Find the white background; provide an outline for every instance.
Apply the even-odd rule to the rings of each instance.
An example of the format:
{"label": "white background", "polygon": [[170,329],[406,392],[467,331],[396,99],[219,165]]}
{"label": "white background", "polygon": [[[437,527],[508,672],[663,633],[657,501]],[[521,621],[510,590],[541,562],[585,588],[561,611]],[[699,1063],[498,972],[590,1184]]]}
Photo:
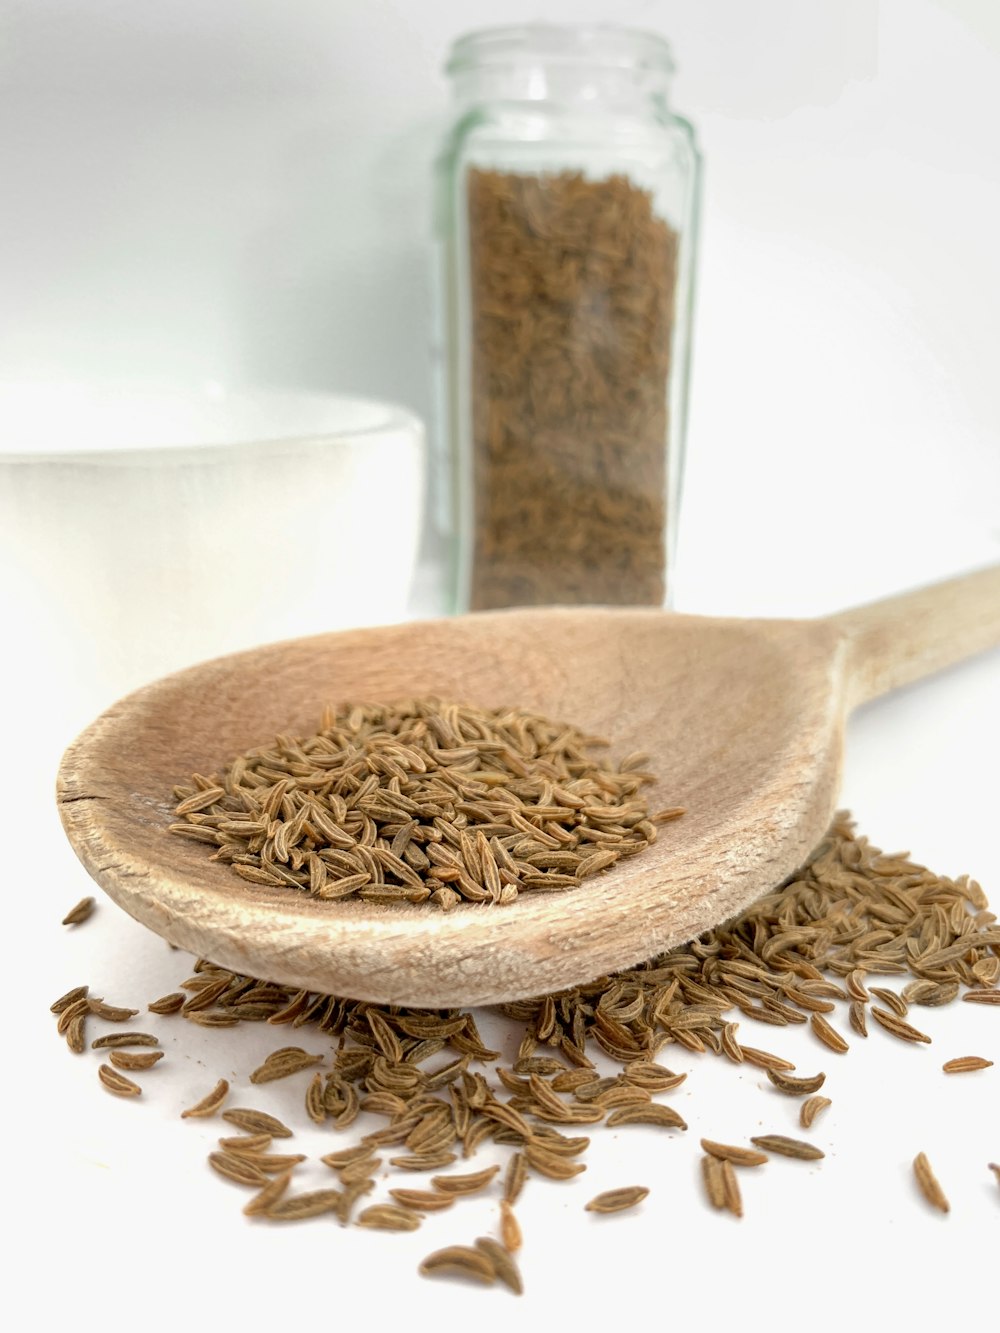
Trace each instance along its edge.
{"label": "white background", "polygon": [[[521,18],[609,19],[664,31],[678,56],[675,104],[697,124],[707,163],[688,474],[677,591],[680,609],[731,614],[815,615],[1000,558],[1000,401],[995,390],[1000,324],[1000,9],[984,0],[702,0],[545,3],[205,0],[0,0],[0,367],[4,376],[133,376],[346,390],[398,400],[428,415],[429,163],[447,104],[440,68],[449,39],[466,28]],[[987,1319],[1000,1204],[985,1161],[1000,1159],[1000,1049],[995,1011],[968,1005],[926,1014],[932,1048],[898,1047],[880,1033],[838,1060],[793,1032],[780,1040],[804,1073],[824,1065],[834,1106],[816,1132],[829,1157],[817,1168],[776,1162],[746,1181],[743,1223],[707,1212],[696,1177],[696,1136],[742,1139],[759,1125],[791,1131],[793,1107],[747,1071],[671,1053],[664,1060],[692,1074],[676,1101],[693,1126],[682,1144],[646,1131],[598,1137],[580,1183],[528,1187],[523,1207],[525,1300],[417,1280],[414,1266],[426,1250],[493,1229],[496,1206],[488,1199],[431,1220],[417,1236],[385,1237],[315,1223],[279,1232],[243,1222],[237,1192],[203,1168],[211,1130],[175,1116],[223,1071],[245,1084],[261,1035],[200,1034],[158,1021],[170,1052],[139,1106],[110,1099],[96,1083],[94,1056],[71,1058],[51,1030],[47,1003],[81,979],[115,1003],[142,1003],[184,976],[184,961],[109,905],[75,934],[53,924],[88,887],[57,830],[47,783],[64,738],[45,733],[45,698],[27,698],[12,708],[37,724],[29,791],[4,798],[20,829],[51,840],[51,855],[18,838],[4,870],[11,923],[24,951],[9,954],[10,1000],[25,1011],[7,1062],[8,1217],[16,1223],[14,1294],[34,1303],[15,1326],[105,1327],[334,1322],[364,1293],[370,1324],[589,1320],[598,1328],[640,1311],[658,1328],[679,1318],[762,1326],[782,1317],[829,1329],[859,1316],[922,1328],[955,1300],[972,1320]],[[850,726],[843,798],[872,837],[950,874],[970,870],[1000,900],[996,821],[1000,664],[996,653],[864,710]],[[594,1221],[580,1207],[597,1190],[635,1180],[654,1186],[642,1215]],[[907,1163],[926,1149],[953,1201],[951,1217],[934,1217],[914,1194]],[[985,1074],[945,1080],[942,1060],[973,1052],[998,1060]],[[294,1090],[278,1083],[266,1104],[279,1112]]]}

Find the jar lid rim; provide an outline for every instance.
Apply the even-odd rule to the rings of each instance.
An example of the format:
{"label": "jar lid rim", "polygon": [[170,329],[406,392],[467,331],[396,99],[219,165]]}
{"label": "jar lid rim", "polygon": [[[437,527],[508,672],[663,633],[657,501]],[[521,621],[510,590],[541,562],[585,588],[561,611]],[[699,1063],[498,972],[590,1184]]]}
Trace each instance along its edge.
{"label": "jar lid rim", "polygon": [[447,73],[454,74],[476,66],[503,66],[515,58],[535,56],[554,63],[591,65],[609,68],[645,68],[670,73],[675,69],[669,42],[656,32],[611,24],[565,24],[525,23],[478,29],[462,34],[453,43],[445,68]]}

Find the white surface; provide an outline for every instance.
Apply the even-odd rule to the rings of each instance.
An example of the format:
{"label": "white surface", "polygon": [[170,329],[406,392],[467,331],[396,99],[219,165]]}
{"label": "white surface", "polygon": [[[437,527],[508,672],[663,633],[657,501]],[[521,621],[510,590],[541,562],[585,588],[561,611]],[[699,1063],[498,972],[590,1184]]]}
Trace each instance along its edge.
{"label": "white surface", "polygon": [[[182,1033],[139,1105],[115,1101],[97,1085],[94,1057],[71,1057],[53,1032],[48,1002],[81,979],[114,1002],[141,1003],[184,976],[183,960],[105,903],[87,927],[66,933],[55,922],[89,885],[60,839],[47,783],[59,746],[49,733],[14,749],[37,772],[4,806],[22,834],[4,863],[9,917],[26,948],[6,961],[25,1020],[8,1035],[7,1141],[12,1147],[13,1301],[32,1301],[20,1325],[171,1329],[187,1324],[341,1322],[340,1303],[370,1290],[370,1325],[540,1327],[558,1320],[614,1328],[628,1307],[658,1328],[680,1321],[765,1328],[782,1318],[830,1331],[849,1322],[927,1329],[958,1301],[964,1319],[989,1323],[1000,1222],[1000,1194],[984,1163],[1000,1159],[1000,1014],[967,1004],[920,1014],[935,1044],[910,1049],[877,1032],[839,1059],[796,1033],[761,1030],[760,1044],[790,1052],[805,1072],[824,1066],[834,1104],[815,1132],[829,1157],[817,1167],[777,1162],[746,1178],[743,1223],[706,1210],[696,1175],[696,1134],[742,1137],[761,1122],[792,1132],[794,1108],[753,1075],[709,1059],[663,1054],[691,1077],[674,1100],[692,1122],[685,1140],[642,1131],[598,1136],[577,1184],[529,1184],[523,1202],[525,1298],[419,1281],[413,1269],[426,1250],[493,1229],[493,1205],[471,1200],[410,1236],[371,1235],[314,1222],[280,1231],[251,1226],[239,1214],[241,1194],[203,1166],[212,1127],[177,1120],[177,1111],[225,1071],[245,1081],[259,1035]],[[675,104],[697,122],[708,164],[689,461],[677,598],[681,609],[740,614],[817,614],[1000,557],[1000,402],[995,393],[1000,227],[1000,18],[986,0],[622,1],[612,17],[666,31],[679,59]],[[7,375],[132,375],[264,382],[366,393],[427,410],[425,236],[429,143],[444,101],[437,71],[454,32],[503,19],[612,16],[598,0],[412,4],[305,0],[290,8],[258,0],[162,6],[8,0],[0,66],[0,150],[5,193],[0,254],[0,353]],[[996,653],[864,710],[850,726],[843,799],[873,838],[951,874],[970,870],[1000,902],[996,817],[1000,658]],[[580,1207],[598,1189],[635,1180],[654,1187],[640,1215],[593,1220]],[[907,1163],[926,1149],[953,1203],[950,1217],[933,1216],[914,1194]],[[982,1075],[945,1079],[943,1059],[977,1051],[998,1062]],[[8,695],[16,721],[47,716],[44,688]],[[280,1110],[293,1086],[274,1084],[265,1105]],[[28,835],[45,839],[44,866]]]}

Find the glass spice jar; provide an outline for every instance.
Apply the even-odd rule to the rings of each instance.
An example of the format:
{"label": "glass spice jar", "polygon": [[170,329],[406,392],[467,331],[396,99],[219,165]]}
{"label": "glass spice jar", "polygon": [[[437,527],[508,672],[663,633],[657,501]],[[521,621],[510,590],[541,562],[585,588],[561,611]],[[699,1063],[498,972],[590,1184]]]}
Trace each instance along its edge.
{"label": "glass spice jar", "polygon": [[692,126],[668,109],[666,94],[673,66],[668,42],[653,34],[616,28],[529,25],[476,32],[458,39],[448,61],[457,115],[439,162],[437,204],[441,259],[441,411],[451,504],[453,605],[460,610],[546,604],[664,605],[669,595],[683,457],[700,162]]}

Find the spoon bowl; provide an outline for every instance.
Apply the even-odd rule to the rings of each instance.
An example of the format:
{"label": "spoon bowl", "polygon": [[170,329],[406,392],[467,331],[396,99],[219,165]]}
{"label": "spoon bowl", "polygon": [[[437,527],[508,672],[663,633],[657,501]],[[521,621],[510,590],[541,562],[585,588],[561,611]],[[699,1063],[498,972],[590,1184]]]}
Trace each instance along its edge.
{"label": "spoon bowl", "polygon": [[[857,704],[1000,640],[1000,568],[840,615],[815,621],[745,621],[674,615],[650,610],[548,608],[489,613],[286,641],[207,662],[158,681],[121,700],[93,723],[66,752],[59,773],[58,798],[66,834],[89,873],[121,907],[172,943],[234,970],[284,984],[376,1002],[432,1008],[498,1003],[576,985],[653,956],[727,919],[788,877],[820,841],[836,808],[846,714]],[[276,733],[311,734],[326,703],[353,700],[377,702],[428,694],[486,708],[507,705],[536,711],[610,739],[612,756],[646,750],[657,784],[645,789],[651,809],[681,805],[685,816],[661,829],[656,844],[561,894],[522,893],[511,906],[468,905],[446,913],[420,906],[318,900],[301,891],[252,886],[209,858],[205,847],[166,832],[175,819],[170,789],[194,772],[212,773],[241,751],[271,742]]]}

